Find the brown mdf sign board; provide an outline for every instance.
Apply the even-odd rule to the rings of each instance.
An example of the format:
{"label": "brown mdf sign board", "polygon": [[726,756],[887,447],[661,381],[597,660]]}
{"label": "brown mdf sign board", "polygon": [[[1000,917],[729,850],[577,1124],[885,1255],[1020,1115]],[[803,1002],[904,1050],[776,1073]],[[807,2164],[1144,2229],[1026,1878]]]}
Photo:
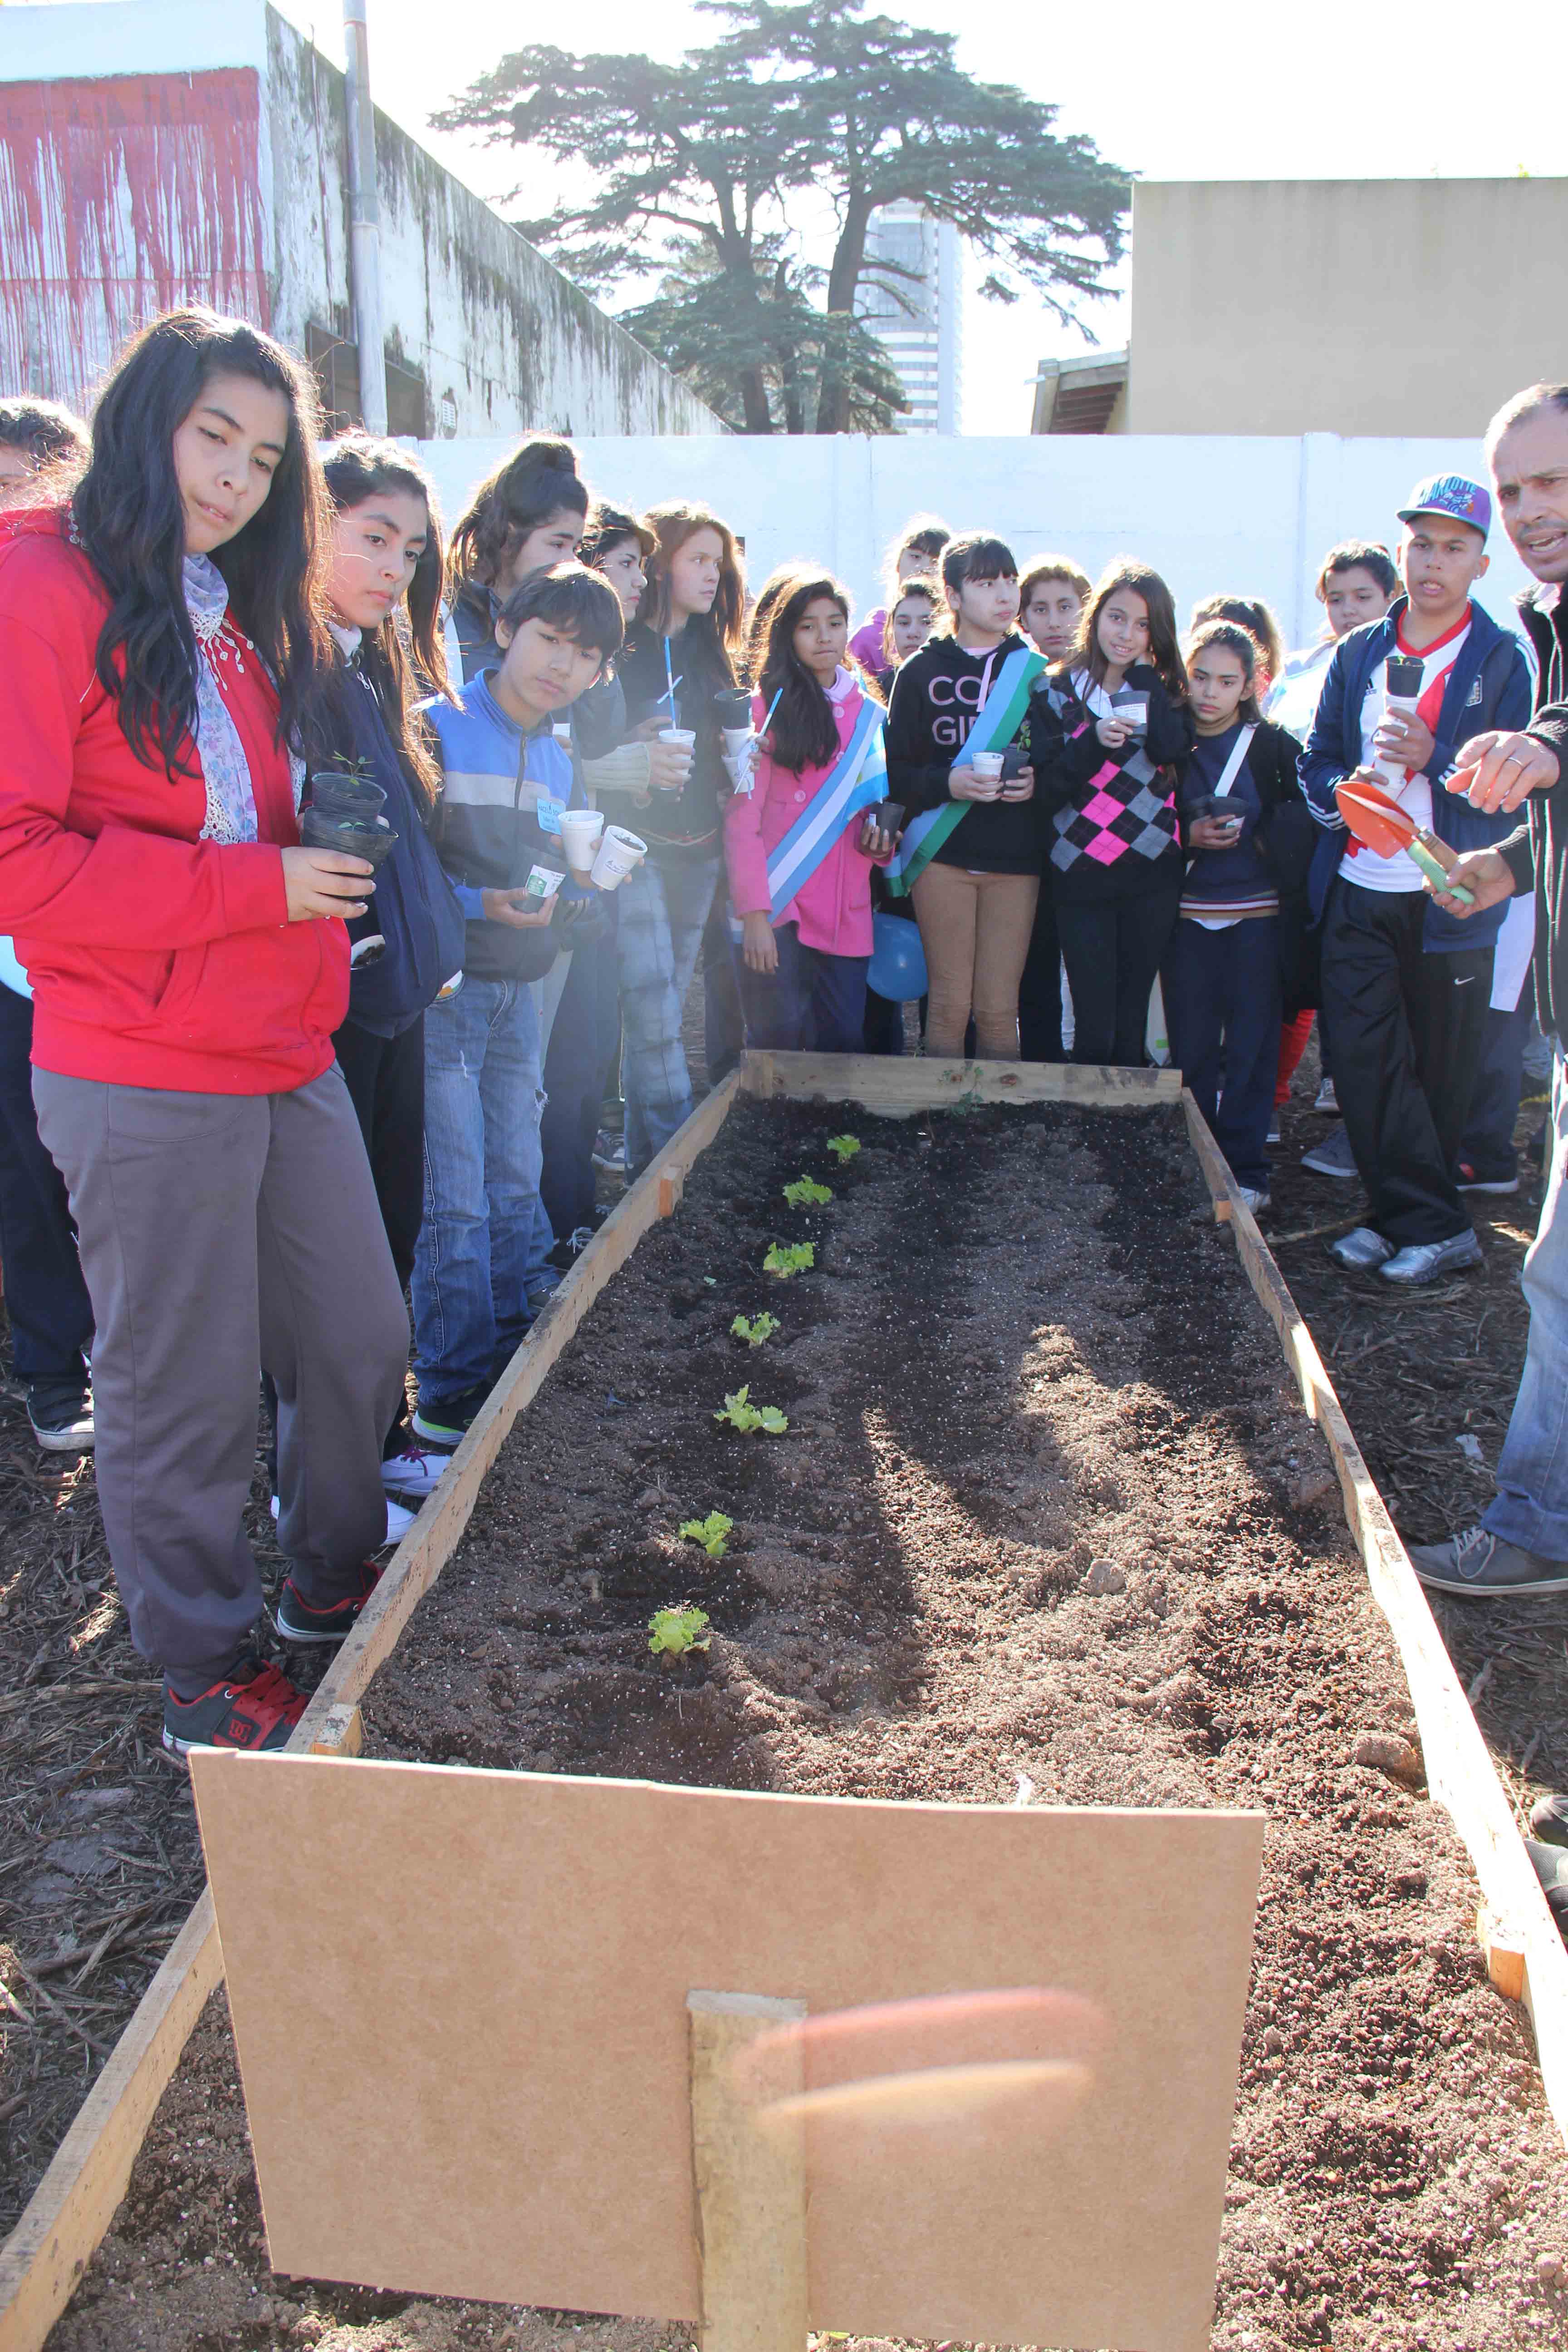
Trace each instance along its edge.
{"label": "brown mdf sign board", "polygon": [[747,1997],[808,2021],[789,2063],[804,2099],[804,2307],[816,2328],[876,2335],[1186,2352],[1206,2348],[1263,1832],[1258,1814],[941,1806],[782,1796],[420,1765],[196,1751],[191,1759],[272,2261],[279,2271],[417,2292],[698,2322],[721,2200],[698,2208],[693,2147],[697,1990]]}

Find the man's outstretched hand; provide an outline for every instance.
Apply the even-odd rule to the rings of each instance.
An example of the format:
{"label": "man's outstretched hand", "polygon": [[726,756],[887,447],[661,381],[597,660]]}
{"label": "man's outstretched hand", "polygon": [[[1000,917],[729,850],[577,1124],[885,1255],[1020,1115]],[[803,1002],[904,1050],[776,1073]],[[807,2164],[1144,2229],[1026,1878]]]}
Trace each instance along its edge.
{"label": "man's outstretched hand", "polygon": [[1446,787],[1449,793],[1467,796],[1474,807],[1488,813],[1510,813],[1518,809],[1531,793],[1552,789],[1559,780],[1561,763],[1547,745],[1528,734],[1497,730],[1479,733],[1462,745]]}

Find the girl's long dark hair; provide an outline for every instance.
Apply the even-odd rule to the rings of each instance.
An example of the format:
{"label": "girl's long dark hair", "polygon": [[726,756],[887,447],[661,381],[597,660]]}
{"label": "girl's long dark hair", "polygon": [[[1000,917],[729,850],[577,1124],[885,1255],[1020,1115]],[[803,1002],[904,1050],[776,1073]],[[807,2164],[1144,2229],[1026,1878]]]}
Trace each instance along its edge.
{"label": "girl's long dark hair", "polygon": [[585,518],[590,496],[577,472],[577,455],[568,441],[555,436],[540,436],[524,443],[474,491],[468,506],[452,530],[448,562],[450,584],[455,594],[470,583],[494,587],[528,536],[564,509]]}
{"label": "girl's long dark hair", "polygon": [[710,642],[718,666],[731,683],[734,683],[736,661],[742,648],[745,610],[745,577],[735,537],[728,524],[703,504],[670,501],[649,509],[644,520],[654,534],[655,545],[647,561],[647,583],[637,610],[637,622],[660,636],[670,632],[672,614],[668,581],[669,562],[686,542],[703,530],[712,530],[721,540],[721,564],[719,588],[710,614],[688,622],[689,629]]}
{"label": "girl's long dark hair", "polygon": [[848,619],[849,601],[846,589],[831,576],[792,568],[768,581],[760,597],[749,666],[766,706],[781,696],[768,730],[771,755],[781,767],[797,775],[807,766],[826,766],[835,758],[840,745],[834,709],[819,680],[803,664],[794,649],[794,635],[810,604],[820,598],[832,600]]}
{"label": "girl's long dark hair", "polygon": [[415,716],[415,702],[427,689],[449,696],[441,604],[445,571],[440,515],[434,487],[423,467],[395,444],[353,433],[335,443],[326,455],[323,469],[328,494],[336,513],[352,512],[380,493],[401,492],[421,499],[427,511],[429,529],[404,605],[389,611],[377,629],[362,636],[359,659],[380,705],[383,719],[410,780],[432,807],[438,792],[438,772],[422,724]]}
{"label": "girl's long dark hair", "polygon": [[1145,603],[1149,625],[1149,660],[1173,701],[1180,703],[1186,698],[1187,682],[1177,635],[1173,600],[1166,582],[1151,567],[1133,559],[1119,558],[1102,573],[1081,614],[1076,642],[1059,667],[1059,675],[1085,668],[1097,683],[1103,683],[1108,662],[1099,646],[1098,625],[1103,607],[1116,592],[1126,588]]}
{"label": "girl's long dark hair", "polygon": [[100,575],[112,602],[97,646],[96,669],[104,691],[116,698],[121,726],[135,756],[170,777],[194,772],[179,761],[195,726],[197,650],[184,593],[184,515],[172,454],[174,436],[214,376],[239,375],[281,394],[289,408],[285,446],[265,501],[235,537],[213,551],[211,559],[226,582],[234,623],[251,639],[279,684],[279,740],[305,734],[332,671],[332,651],[322,616],[324,489],[315,447],[320,421],[315,393],[306,374],[279,344],[250,324],[199,307],[169,311],[145,327],[122,351],[96,407],[90,458],[68,504],[72,532]]}

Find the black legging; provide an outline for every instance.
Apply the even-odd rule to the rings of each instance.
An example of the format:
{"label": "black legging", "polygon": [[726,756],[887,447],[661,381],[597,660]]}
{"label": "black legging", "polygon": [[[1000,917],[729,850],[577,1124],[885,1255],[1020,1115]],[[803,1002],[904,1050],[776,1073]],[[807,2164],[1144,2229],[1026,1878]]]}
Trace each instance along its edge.
{"label": "black legging", "polygon": [[1079,1065],[1141,1067],[1146,1060],[1145,1039],[1151,990],[1177,919],[1182,886],[1179,873],[1169,881],[1124,898],[1089,902],[1057,901],[1057,925],[1072,999],[1075,1030],[1072,1060]]}

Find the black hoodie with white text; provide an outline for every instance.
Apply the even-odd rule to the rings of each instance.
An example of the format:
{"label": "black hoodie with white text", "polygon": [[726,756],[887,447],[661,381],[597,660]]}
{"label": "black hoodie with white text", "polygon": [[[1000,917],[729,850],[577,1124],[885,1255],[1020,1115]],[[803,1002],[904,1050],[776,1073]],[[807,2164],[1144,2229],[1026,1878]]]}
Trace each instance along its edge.
{"label": "black hoodie with white text", "polygon": [[[950,771],[963,748],[994,677],[1013,652],[1027,648],[1016,632],[1011,632],[989,652],[966,650],[949,634],[929,639],[895,674],[886,730],[889,797],[903,804],[907,822],[924,811],[942,807],[951,800]],[[1041,871],[1042,838],[1037,803],[1028,802],[969,803],[966,815],[934,852],[934,860],[974,872],[1036,875]]]}

